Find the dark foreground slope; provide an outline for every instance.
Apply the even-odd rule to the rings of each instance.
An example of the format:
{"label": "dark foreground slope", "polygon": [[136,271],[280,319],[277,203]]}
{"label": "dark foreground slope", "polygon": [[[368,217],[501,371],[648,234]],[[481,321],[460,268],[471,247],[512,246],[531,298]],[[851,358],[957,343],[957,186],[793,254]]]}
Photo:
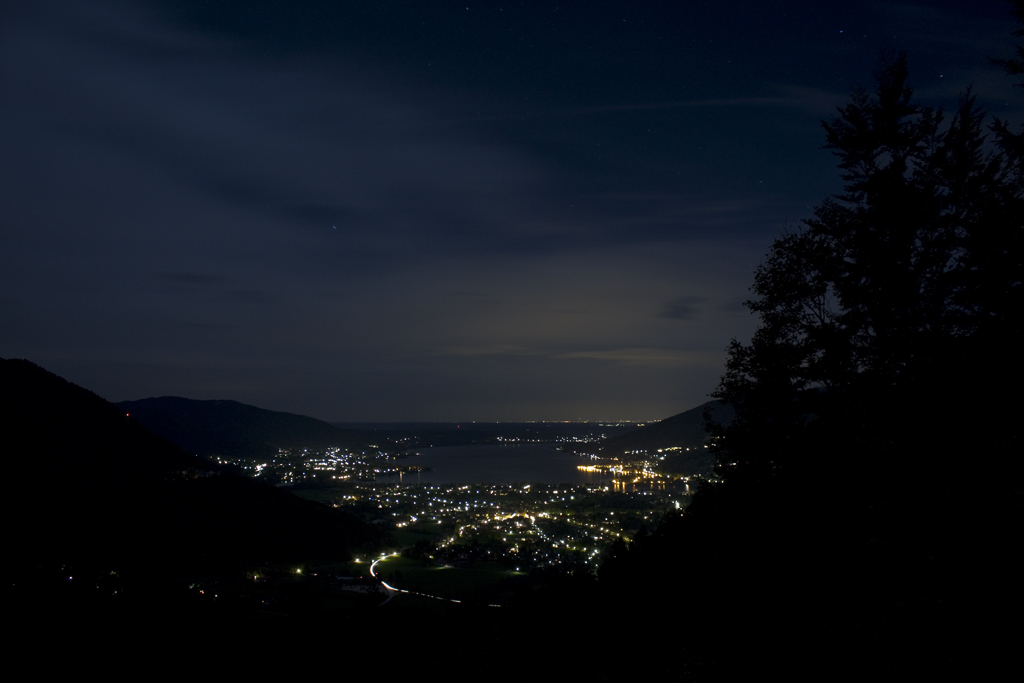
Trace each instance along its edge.
{"label": "dark foreground slope", "polygon": [[[214,665],[238,675],[264,673],[278,663],[289,662],[317,636],[324,645],[359,633],[355,614],[373,614],[381,597],[346,593],[328,577],[295,575],[295,567],[337,567],[357,549],[361,553],[381,545],[383,533],[344,513],[250,479],[227,474],[155,436],[111,403],[24,360],[0,360],[0,419],[6,480],[5,616],[18,627],[7,646],[18,659],[54,672],[96,670],[138,673],[139,666]],[[251,656],[256,641],[275,643],[277,657]]]}
{"label": "dark foreground slope", "polygon": [[20,558],[37,567],[54,563],[105,564],[145,569],[149,573],[213,572],[218,567],[246,562],[323,557],[346,557],[353,547],[373,541],[375,533],[348,515],[245,478],[225,474],[205,460],[186,453],[145,429],[117,406],[24,360],[1,360],[0,365],[0,417],[5,448],[9,533]]}

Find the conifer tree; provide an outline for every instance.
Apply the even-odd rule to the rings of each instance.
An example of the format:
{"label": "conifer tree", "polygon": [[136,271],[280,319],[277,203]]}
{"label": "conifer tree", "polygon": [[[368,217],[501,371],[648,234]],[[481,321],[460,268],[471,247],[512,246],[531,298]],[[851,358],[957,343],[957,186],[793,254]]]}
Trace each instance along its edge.
{"label": "conifer tree", "polygon": [[835,456],[860,450],[885,451],[921,436],[938,408],[973,398],[961,394],[991,391],[1000,381],[1021,379],[1020,364],[1006,342],[1021,333],[1024,230],[1024,199],[1019,160],[1012,152],[1013,135],[1002,121],[993,124],[994,136],[986,136],[985,117],[968,91],[952,116],[913,101],[905,55],[900,55],[880,68],[874,93],[858,89],[836,118],[824,124],[827,146],[837,156],[845,185],[842,193],[823,202],[800,228],[775,240],[765,263],[757,269],[748,306],[762,321],[749,344],[732,341],[726,372],[715,395],[736,407],[737,421],[727,429],[717,428],[721,472],[727,476],[768,477],[782,469],[811,467],[827,441]]}

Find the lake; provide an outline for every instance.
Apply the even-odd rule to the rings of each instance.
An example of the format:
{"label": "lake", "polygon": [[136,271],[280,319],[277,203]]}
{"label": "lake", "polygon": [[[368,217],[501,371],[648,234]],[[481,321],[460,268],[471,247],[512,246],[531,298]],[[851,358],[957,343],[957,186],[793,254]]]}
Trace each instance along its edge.
{"label": "lake", "polygon": [[488,483],[598,484],[610,481],[610,476],[597,473],[579,471],[576,466],[593,462],[587,458],[559,451],[549,444],[529,444],[525,445],[470,445],[427,448],[409,452],[408,456],[397,461],[398,466],[421,466],[431,471],[405,473],[401,475],[377,476],[377,482],[416,484]]}

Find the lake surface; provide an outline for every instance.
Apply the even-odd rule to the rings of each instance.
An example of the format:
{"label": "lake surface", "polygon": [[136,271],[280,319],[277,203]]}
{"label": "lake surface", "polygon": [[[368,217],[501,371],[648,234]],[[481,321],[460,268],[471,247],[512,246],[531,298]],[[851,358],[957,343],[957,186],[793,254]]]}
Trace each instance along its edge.
{"label": "lake surface", "polygon": [[419,465],[431,471],[375,478],[379,482],[387,482],[411,484],[492,483],[597,484],[609,481],[610,477],[597,473],[579,471],[576,466],[593,462],[588,458],[562,452],[547,444],[524,445],[468,445],[417,449],[395,463],[401,466]]}

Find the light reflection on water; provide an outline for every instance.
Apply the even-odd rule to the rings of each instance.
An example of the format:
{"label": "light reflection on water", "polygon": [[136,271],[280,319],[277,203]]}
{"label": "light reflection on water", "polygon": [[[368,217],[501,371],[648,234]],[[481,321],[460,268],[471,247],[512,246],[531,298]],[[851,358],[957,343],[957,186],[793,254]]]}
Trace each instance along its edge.
{"label": "light reflection on water", "polygon": [[407,472],[401,475],[376,476],[378,482],[413,484],[490,483],[598,484],[610,482],[610,477],[606,474],[579,471],[576,466],[593,462],[587,458],[559,451],[551,445],[531,444],[527,445],[474,445],[439,447],[410,451],[410,455],[395,462],[399,466],[421,466],[430,470],[421,472]]}

